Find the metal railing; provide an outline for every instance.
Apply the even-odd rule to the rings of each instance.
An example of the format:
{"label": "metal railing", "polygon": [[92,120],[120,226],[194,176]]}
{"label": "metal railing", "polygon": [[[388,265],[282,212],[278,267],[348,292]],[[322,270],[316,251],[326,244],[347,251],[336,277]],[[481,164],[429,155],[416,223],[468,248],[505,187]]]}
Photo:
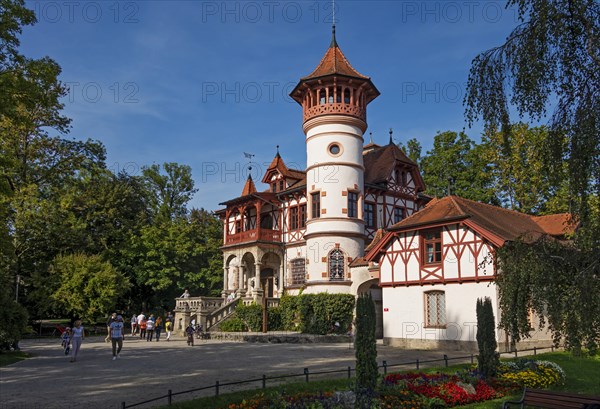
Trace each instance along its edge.
{"label": "metal railing", "polygon": [[[264,373],[260,378],[255,378],[239,381],[222,383],[217,380],[214,384],[188,390],[175,392],[168,388],[167,394],[132,404],[127,405],[125,401],[122,402],[121,407],[123,409],[131,408],[166,399],[167,405],[171,406],[173,397],[185,394],[207,390],[214,389],[214,396],[219,396],[221,388],[228,386],[257,383],[260,383],[262,389],[267,388],[267,381],[288,379],[298,377],[304,377],[306,383],[310,382],[310,376],[344,373],[349,380],[356,368],[349,367],[342,369],[325,370],[312,372],[307,368],[303,368],[303,372],[299,373],[267,377]],[[418,358],[394,364],[389,364],[384,359],[381,365],[378,365],[378,370],[382,367],[384,375],[388,373],[388,368],[399,367],[414,367],[418,371],[423,364],[428,364],[440,362],[444,362],[444,367],[448,367],[450,362],[458,360],[468,361],[473,365],[477,356],[471,352],[471,354],[462,356],[450,357],[444,354],[442,358],[438,359],[419,360]],[[552,353],[557,348],[553,346],[547,347],[536,347],[525,349],[506,352],[500,352],[500,355],[506,354],[510,354],[517,358],[519,352],[533,352],[534,357],[541,350],[551,349]]]}

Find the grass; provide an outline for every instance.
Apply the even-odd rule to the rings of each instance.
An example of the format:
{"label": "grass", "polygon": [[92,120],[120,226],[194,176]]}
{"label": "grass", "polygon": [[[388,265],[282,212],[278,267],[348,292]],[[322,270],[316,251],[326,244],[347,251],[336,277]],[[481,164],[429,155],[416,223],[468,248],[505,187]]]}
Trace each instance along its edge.
{"label": "grass", "polygon": [[4,367],[28,358],[31,356],[25,352],[19,351],[8,351],[6,352],[0,352],[0,367]]}
{"label": "grass", "polygon": [[[168,407],[178,409],[211,409],[226,408],[231,403],[236,403],[253,398],[262,392],[266,395],[275,394],[293,395],[303,392],[340,391],[349,389],[353,379],[339,379],[337,380],[323,380],[306,383],[288,383],[263,389],[242,391],[203,398],[177,403]],[[528,359],[545,360],[552,361],[560,365],[566,373],[566,381],[564,385],[556,386],[549,389],[557,391],[566,391],[591,395],[597,394],[600,389],[600,356],[592,357],[575,357],[565,352],[553,352],[527,357]],[[515,395],[480,403],[463,406],[461,408],[476,409],[496,409],[506,400],[518,400],[521,396],[520,392]],[[423,372],[428,373],[442,372],[451,374],[471,366],[467,364],[452,365],[447,368],[432,368],[424,369]]]}

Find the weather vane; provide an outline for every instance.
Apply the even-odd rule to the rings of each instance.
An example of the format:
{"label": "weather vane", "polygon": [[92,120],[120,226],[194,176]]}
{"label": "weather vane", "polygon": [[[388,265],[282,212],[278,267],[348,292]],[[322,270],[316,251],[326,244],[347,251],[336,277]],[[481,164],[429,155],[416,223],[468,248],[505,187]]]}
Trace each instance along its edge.
{"label": "weather vane", "polygon": [[250,153],[244,152],[243,151],[244,156],[249,159],[248,166],[249,171],[253,170],[252,169],[251,162],[252,164],[252,159],[255,155]]}

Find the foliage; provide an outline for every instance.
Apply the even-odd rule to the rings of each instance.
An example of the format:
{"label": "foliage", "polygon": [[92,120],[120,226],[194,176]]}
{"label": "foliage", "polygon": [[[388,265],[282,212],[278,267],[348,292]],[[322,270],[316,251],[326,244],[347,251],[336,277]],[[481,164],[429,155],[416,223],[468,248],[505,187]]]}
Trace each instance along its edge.
{"label": "foliage", "polygon": [[187,213],[186,205],[197,190],[195,190],[190,167],[185,165],[180,165],[176,163],[165,163],[161,166],[165,174],[161,174],[160,166],[156,164],[142,168],[143,179],[149,194],[149,202],[155,216],[162,221],[171,220],[185,216]]}
{"label": "foliage", "polygon": [[296,331],[299,330],[304,333],[317,334],[321,335],[330,334],[345,334],[351,324],[355,301],[354,296],[347,294],[336,294],[320,293],[318,294],[302,294],[298,296],[283,296],[280,303],[282,322],[284,329]]}
{"label": "foliage", "polygon": [[243,320],[234,315],[226,319],[226,320],[219,324],[219,329],[224,332],[244,332],[248,331],[248,327]]}
{"label": "foliage", "polygon": [[496,351],[497,345],[495,333],[495,322],[491,300],[489,297],[485,297],[483,300],[478,298],[476,306],[477,326],[477,332],[476,337],[479,351],[478,358],[478,368],[485,378],[495,377],[499,363],[499,355]]}
{"label": "foliage", "polygon": [[[0,289],[0,351],[8,349],[19,341],[26,330],[28,316],[27,312],[23,306],[16,302],[8,288],[4,286]],[[0,274],[2,278],[1,282],[6,283],[4,274]]]}
{"label": "foliage", "polygon": [[355,391],[357,396],[355,408],[370,408],[377,384],[378,373],[376,340],[375,335],[375,306],[370,293],[363,293],[359,295],[356,304],[356,322],[355,343],[356,369],[356,380]]}
{"label": "foliage", "polygon": [[57,256],[51,268],[51,278],[55,278],[58,285],[51,295],[52,301],[73,318],[79,318],[88,322],[94,322],[98,319],[107,315],[114,310],[120,298],[128,289],[130,285],[126,277],[114,269],[110,263],[102,260],[99,256],[90,256],[80,253],[71,255]]}
{"label": "foliage", "polygon": [[407,157],[413,161],[418,165],[420,164],[421,160],[422,147],[419,141],[415,138],[412,138],[407,141],[405,146],[401,143],[398,144],[398,147],[403,150]]}
{"label": "foliage", "polygon": [[448,131],[435,135],[433,147],[421,161],[421,169],[428,194],[438,197],[447,195],[449,191],[453,194],[469,199],[494,204],[498,201],[491,186],[492,181],[489,166],[484,160],[481,146],[476,144],[463,132],[459,133]]}
{"label": "foliage", "polygon": [[597,350],[600,337],[600,300],[597,296],[600,292],[600,264],[597,252],[592,249],[582,249],[547,238],[543,238],[532,244],[517,242],[508,244],[498,250],[498,271],[502,271],[497,280],[499,290],[499,305],[503,313],[498,324],[517,342],[527,337],[533,329],[530,320],[530,311],[538,317],[542,329],[547,324],[557,345],[563,340],[566,349],[577,352],[583,347],[588,348],[592,354]]}
{"label": "foliage", "polygon": [[511,125],[509,133],[505,133],[488,130],[482,137],[482,153],[484,162],[490,164],[490,172],[493,177],[493,190],[503,206],[520,212],[541,214],[568,212],[568,202],[567,169],[566,162],[562,161],[554,163],[546,143],[548,136],[548,130],[545,126],[531,128],[526,124],[518,123]]}
{"label": "foliage", "polygon": [[262,330],[262,306],[255,303],[254,304],[248,305],[238,304],[235,311],[237,318],[241,320],[245,325],[248,330],[253,332],[257,332]]}
{"label": "foliage", "polygon": [[554,161],[559,167],[555,174],[562,174],[562,160],[566,157],[568,164],[568,174],[569,197],[571,208],[586,222],[589,211],[589,196],[600,189],[600,78],[600,54],[598,44],[600,36],[600,3],[594,0],[548,2],[544,1],[508,0],[506,5],[516,7],[520,22],[502,45],[490,49],[476,56],[472,63],[465,100],[467,121],[471,124],[481,116],[488,130],[500,128],[506,136],[510,133],[510,104],[514,107],[521,117],[527,115],[534,121],[543,119],[549,110],[553,109],[548,126],[549,132],[541,141],[552,154]]}

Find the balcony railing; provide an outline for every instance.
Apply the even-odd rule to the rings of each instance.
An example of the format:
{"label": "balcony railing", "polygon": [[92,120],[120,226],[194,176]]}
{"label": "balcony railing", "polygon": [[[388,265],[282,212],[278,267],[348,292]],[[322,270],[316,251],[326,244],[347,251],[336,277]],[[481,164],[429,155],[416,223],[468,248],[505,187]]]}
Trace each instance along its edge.
{"label": "balcony railing", "polygon": [[251,242],[260,240],[262,241],[281,242],[282,238],[281,232],[278,230],[264,229],[256,229],[245,231],[235,234],[230,234],[226,236],[226,244],[235,244],[240,243]]}

